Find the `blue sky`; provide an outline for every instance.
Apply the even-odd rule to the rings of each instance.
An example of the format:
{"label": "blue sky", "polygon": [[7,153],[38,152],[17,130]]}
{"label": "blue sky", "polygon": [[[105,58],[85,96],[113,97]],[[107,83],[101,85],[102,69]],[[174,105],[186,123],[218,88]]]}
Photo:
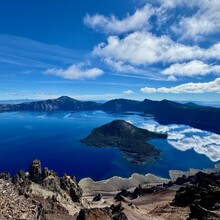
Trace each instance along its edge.
{"label": "blue sky", "polygon": [[158,100],[164,99],[179,100],[220,101],[220,1],[216,0],[165,0],[110,0],[62,0],[22,0],[18,1],[10,0],[1,0],[0,6],[0,99],[40,99],[55,98],[62,95],[66,95],[83,100],[105,100],[117,98],[125,98],[142,100],[146,98]]}

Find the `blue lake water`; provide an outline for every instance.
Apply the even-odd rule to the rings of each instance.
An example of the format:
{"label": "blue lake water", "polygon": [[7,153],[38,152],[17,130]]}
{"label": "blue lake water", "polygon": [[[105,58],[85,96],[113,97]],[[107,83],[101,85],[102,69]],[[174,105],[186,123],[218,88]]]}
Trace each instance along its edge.
{"label": "blue lake water", "polygon": [[[163,177],[168,177],[168,173],[170,169],[188,170],[190,168],[213,168],[220,160],[220,136],[212,133],[196,129],[183,125],[173,125],[163,126],[158,124],[152,117],[135,114],[109,114],[99,111],[92,112],[59,112],[55,113],[23,112],[1,113],[0,116],[0,171],[8,171],[14,174],[21,168],[27,170],[31,161],[35,159],[40,159],[43,167],[47,166],[61,175],[65,172],[71,175],[75,175],[78,180],[84,177],[90,177],[96,180],[104,179],[115,176],[129,177],[134,172],[145,174],[150,172]],[[164,132],[168,133],[168,140],[151,140],[150,142],[156,147],[162,151],[160,160],[150,163],[144,165],[132,164],[123,158],[123,154],[119,150],[115,148],[102,149],[83,145],[79,140],[87,136],[92,129],[116,119],[122,119],[130,122],[137,126],[146,128],[153,131]]]}

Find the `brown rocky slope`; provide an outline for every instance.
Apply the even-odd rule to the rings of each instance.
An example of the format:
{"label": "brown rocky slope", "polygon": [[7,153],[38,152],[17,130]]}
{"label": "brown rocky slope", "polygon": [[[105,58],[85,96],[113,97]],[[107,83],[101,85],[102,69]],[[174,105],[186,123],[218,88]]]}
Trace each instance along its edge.
{"label": "brown rocky slope", "polygon": [[[40,160],[36,160],[31,163],[28,173],[21,170],[12,178],[9,173],[0,173],[0,220],[16,219],[39,220],[66,220],[70,219],[85,220],[110,220],[108,219],[117,220],[160,220],[164,219],[169,220],[202,219],[211,219],[215,220],[220,219],[220,173],[216,171],[212,173],[207,174],[200,172],[194,175],[180,177],[173,181],[168,182],[167,180],[162,184],[150,184],[146,182],[134,188],[125,188],[121,187],[117,184],[118,188],[113,187],[114,191],[98,191],[91,191],[87,190],[85,195],[75,178],[65,174],[61,177],[58,177],[55,172],[46,168],[42,169]],[[113,184],[106,180],[105,184]],[[127,180],[123,179],[123,183]]]}

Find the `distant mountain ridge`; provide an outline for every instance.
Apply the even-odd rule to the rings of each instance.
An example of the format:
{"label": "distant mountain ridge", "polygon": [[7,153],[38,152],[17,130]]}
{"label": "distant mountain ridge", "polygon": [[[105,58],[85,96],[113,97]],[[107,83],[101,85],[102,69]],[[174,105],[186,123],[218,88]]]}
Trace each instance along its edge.
{"label": "distant mountain ridge", "polygon": [[99,109],[100,104],[99,104],[95,102],[87,101],[85,102],[74,99],[67,96],[62,96],[56,99],[50,99],[41,101],[31,102],[27,102],[19,104],[1,104],[0,107],[0,111],[69,111],[80,110],[78,111],[87,110],[94,110]]}
{"label": "distant mountain ridge", "polygon": [[215,133],[220,134],[220,108],[217,108],[205,106],[195,105],[191,103],[183,104],[167,100],[157,101],[153,101],[146,98],[143,102],[139,101],[124,99],[116,99],[108,101],[104,103],[98,103],[91,101],[81,101],[71,98],[67,96],[62,96],[56,99],[50,99],[42,101],[30,102],[18,104],[0,104],[0,112],[9,111],[85,111],[102,110],[108,112],[118,112],[135,111],[142,112],[146,114],[152,114],[159,123],[164,124],[185,124],[197,128],[210,131]]}

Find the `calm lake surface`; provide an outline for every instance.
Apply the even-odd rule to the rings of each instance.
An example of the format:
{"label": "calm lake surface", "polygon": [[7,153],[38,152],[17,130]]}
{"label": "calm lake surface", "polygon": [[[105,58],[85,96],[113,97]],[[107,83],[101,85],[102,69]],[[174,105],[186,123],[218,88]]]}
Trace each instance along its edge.
{"label": "calm lake surface", "polygon": [[[96,180],[105,179],[114,176],[128,177],[135,172],[145,174],[149,172],[164,177],[168,177],[168,173],[170,169],[188,170],[190,168],[214,168],[215,164],[220,163],[220,136],[209,132],[196,129],[183,125],[173,125],[163,126],[157,123],[152,117],[140,115],[134,113],[122,114],[108,114],[101,111],[94,111],[92,112],[62,112],[52,113],[22,112],[0,113],[0,172],[7,171],[14,175],[20,167],[27,171],[31,161],[35,159],[40,159],[43,167],[47,166],[61,175],[65,172],[71,175],[75,175],[78,180],[84,177],[90,177]],[[91,131],[94,128],[116,119],[122,119],[130,122],[139,127],[147,128],[149,130],[168,133],[168,140],[151,140],[150,142],[156,147],[162,151],[160,159],[152,163],[147,163],[143,165],[132,164],[125,160],[123,154],[116,148],[101,149],[93,147],[88,147],[82,144],[79,140],[87,136]]]}

